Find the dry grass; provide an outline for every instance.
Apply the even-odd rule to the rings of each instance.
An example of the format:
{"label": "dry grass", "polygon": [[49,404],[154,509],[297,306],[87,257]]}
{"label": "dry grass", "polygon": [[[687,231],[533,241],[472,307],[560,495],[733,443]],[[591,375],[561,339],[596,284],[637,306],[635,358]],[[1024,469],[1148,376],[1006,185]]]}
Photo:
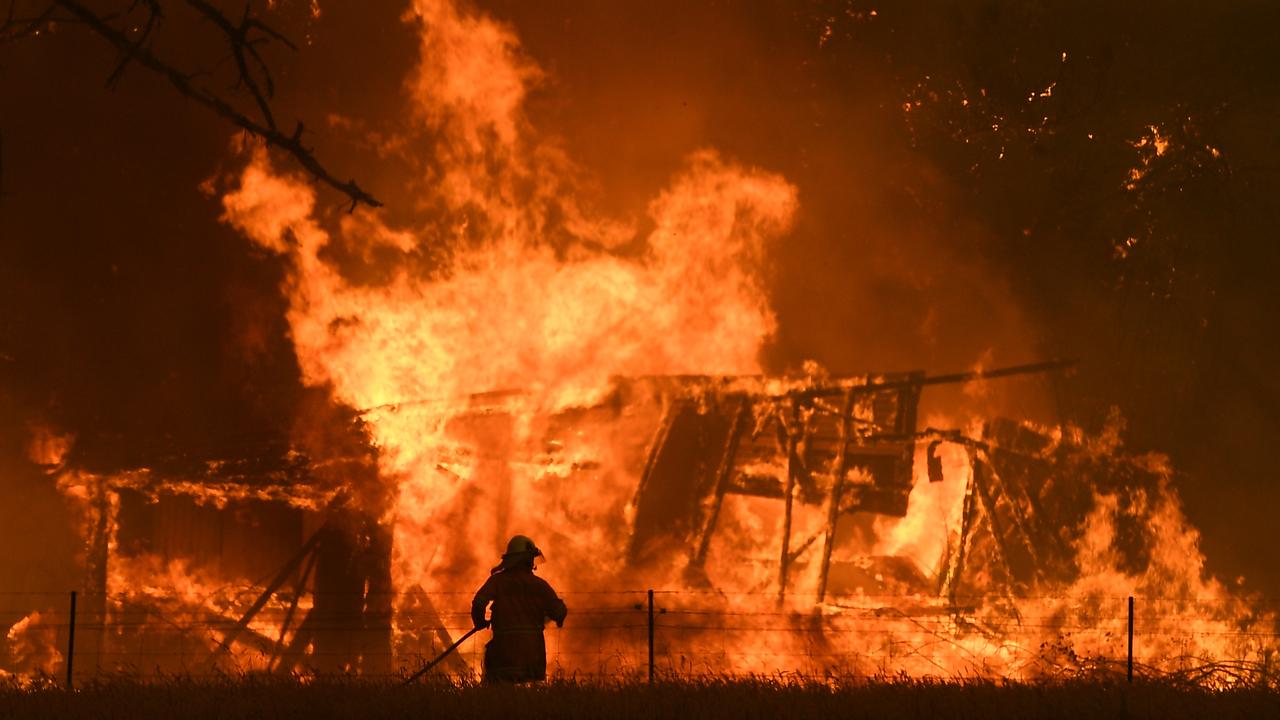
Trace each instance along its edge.
{"label": "dry grass", "polygon": [[500,688],[438,684],[404,687],[391,683],[316,681],[308,683],[252,678],[214,680],[173,679],[162,683],[120,679],[93,684],[71,693],[55,688],[38,689],[0,688],[0,718],[192,718],[474,718],[527,717],[586,718],[874,718],[878,720],[937,718],[1171,718],[1280,718],[1280,692],[1251,689],[1216,691],[1166,684],[1141,683],[1133,685],[1079,682],[1056,684],[969,682],[863,681],[825,685],[782,679],[767,679],[641,684],[551,683],[541,686]]}

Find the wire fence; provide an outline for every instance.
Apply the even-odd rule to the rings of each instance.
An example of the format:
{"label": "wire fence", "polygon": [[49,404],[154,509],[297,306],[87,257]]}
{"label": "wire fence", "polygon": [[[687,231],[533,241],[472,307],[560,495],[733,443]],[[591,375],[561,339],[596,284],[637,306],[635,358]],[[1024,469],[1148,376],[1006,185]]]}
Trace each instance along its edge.
{"label": "wire fence", "polygon": [[[760,676],[824,679],[916,677],[1045,679],[1158,677],[1210,686],[1279,685],[1272,665],[1280,640],[1276,624],[1280,599],[1121,597],[896,596],[778,597],[772,594],[639,590],[563,593],[570,615],[562,628],[549,624],[544,634],[549,677],[643,681]],[[105,599],[72,595],[68,593],[0,593],[0,677],[38,679],[61,684],[122,675],[135,678],[200,677],[264,673],[389,679],[411,675],[472,629],[469,593],[424,593],[388,599],[383,612],[370,611],[367,597],[281,596],[258,608],[199,596],[139,596]],[[466,639],[430,673],[464,681],[480,679],[488,630]]]}

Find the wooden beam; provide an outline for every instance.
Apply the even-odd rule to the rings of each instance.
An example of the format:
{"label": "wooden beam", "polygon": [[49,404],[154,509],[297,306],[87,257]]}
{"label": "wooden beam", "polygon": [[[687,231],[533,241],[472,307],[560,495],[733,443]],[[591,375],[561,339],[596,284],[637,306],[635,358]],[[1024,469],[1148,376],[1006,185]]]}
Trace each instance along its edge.
{"label": "wooden beam", "polygon": [[987,463],[979,459],[974,464],[973,481],[976,492],[976,496],[989,523],[989,530],[993,540],[993,546],[998,560],[1004,568],[1009,581],[1010,587],[1017,583],[1010,560],[1004,537],[1002,524],[996,514],[994,503],[990,496],[986,485],[985,478]]}
{"label": "wooden beam", "polygon": [[[958,587],[973,534],[976,504],[974,481],[972,474],[967,482],[963,499],[961,523],[956,548],[949,556],[939,584],[939,595],[946,598],[951,605],[955,606],[955,594]],[[969,448],[970,462],[976,473],[976,454],[974,449]]]}
{"label": "wooden beam", "polygon": [[658,458],[666,444],[679,409],[681,402],[677,400],[670,403],[665,407],[657,430],[650,444],[642,474],[632,501],[632,508],[638,508],[641,500],[649,483]]}
{"label": "wooden beam", "polygon": [[[285,564],[259,595],[255,601],[228,632],[219,648],[210,659],[210,663],[216,659],[217,654],[230,647],[237,637],[248,625],[256,615],[261,610],[280,587],[292,577],[304,560],[314,552],[324,532],[329,525],[327,520]],[[326,509],[329,513],[347,503],[348,496],[343,492],[334,498]]]}
{"label": "wooden beam", "polygon": [[790,419],[785,425],[787,464],[786,483],[784,493],[784,512],[779,577],[778,604],[781,605],[785,597],[790,563],[790,540],[796,475],[798,471],[796,453],[798,433],[796,426],[799,421],[798,401],[793,398],[790,404]]}
{"label": "wooden beam", "polygon": [[821,603],[825,598],[829,575],[829,568],[837,525],[840,517],[843,499],[847,457],[847,449],[852,422],[852,413],[855,393],[846,392],[841,409],[841,419],[839,433],[839,443],[833,469],[834,476],[828,511],[821,562],[817,601]]}
{"label": "wooden beam", "polygon": [[696,568],[704,567],[711,537],[714,532],[725,495],[728,491],[738,444],[744,427],[744,419],[750,409],[750,403],[747,397],[743,396],[733,417],[720,462],[716,471],[713,500],[708,516],[701,532],[691,564]]}
{"label": "wooden beam", "polygon": [[272,672],[292,672],[305,654],[306,648],[310,645],[314,632],[315,620],[310,610],[299,625],[285,651],[280,655]]}
{"label": "wooden beam", "polygon": [[284,640],[298,606],[301,596],[305,589],[307,581],[315,566],[317,556],[312,552],[306,564],[298,578],[295,584],[295,593],[283,620],[269,667],[273,667],[278,662],[285,647]]}
{"label": "wooden beam", "polygon": [[1042,574],[1042,565],[1037,551],[1031,529],[1028,524],[1029,519],[1023,516],[1022,508],[1013,495],[1008,485],[996,470],[993,462],[987,462],[988,476],[991,482],[991,486],[1004,497],[1009,508],[1014,527],[1020,537],[1021,543],[1025,548],[1032,563],[1032,572],[1033,580],[1040,581]]}

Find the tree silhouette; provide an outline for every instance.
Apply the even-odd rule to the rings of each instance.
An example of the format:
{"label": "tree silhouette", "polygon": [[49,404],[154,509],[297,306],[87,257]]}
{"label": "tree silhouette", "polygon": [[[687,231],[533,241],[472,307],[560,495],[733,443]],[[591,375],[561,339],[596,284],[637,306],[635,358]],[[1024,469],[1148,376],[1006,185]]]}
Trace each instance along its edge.
{"label": "tree silhouette", "polygon": [[[0,31],[0,43],[34,39],[63,25],[80,26],[102,38],[119,51],[119,61],[107,78],[108,85],[114,84],[128,68],[135,65],[162,76],[179,94],[194,101],[266,143],[286,153],[318,181],[347,195],[352,211],[361,203],[376,208],[382,204],[353,180],[341,180],[323,164],[303,142],[304,124],[299,119],[289,131],[279,126],[272,103],[276,88],[270,67],[262,52],[273,43],[297,50],[294,44],[255,13],[249,1],[237,21],[206,0],[185,0],[181,3],[164,3],[160,0],[135,0],[117,10],[101,11],[76,0],[50,0],[32,3],[10,0]],[[201,82],[210,71],[183,69],[154,49],[156,36],[162,33],[167,13],[178,4],[202,18],[234,61],[236,93],[226,94],[210,89],[210,83]],[[247,96],[255,111],[242,111],[238,97]]]}

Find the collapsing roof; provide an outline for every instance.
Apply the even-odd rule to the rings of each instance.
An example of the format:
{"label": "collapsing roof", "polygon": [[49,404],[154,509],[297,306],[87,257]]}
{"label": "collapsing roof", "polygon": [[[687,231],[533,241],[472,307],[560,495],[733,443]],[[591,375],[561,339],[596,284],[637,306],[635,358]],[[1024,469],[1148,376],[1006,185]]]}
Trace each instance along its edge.
{"label": "collapsing roof", "polygon": [[[1057,361],[990,371],[929,377],[920,372],[842,378],[780,387],[729,380],[685,379],[669,399],[637,488],[630,558],[637,563],[677,546],[688,549],[688,579],[700,581],[725,498],[734,495],[774,499],[783,502],[777,588],[780,597],[787,593],[791,565],[816,542],[820,548],[817,600],[825,599],[840,518],[856,512],[905,517],[913,481],[917,441],[930,440],[930,464],[937,462],[933,452],[945,438],[963,439],[959,433],[917,429],[918,402],[924,386],[1046,371],[1065,366]],[[815,535],[793,538],[793,508],[796,503],[823,507],[826,520]],[[930,472],[930,480],[942,480],[939,473]]]}

